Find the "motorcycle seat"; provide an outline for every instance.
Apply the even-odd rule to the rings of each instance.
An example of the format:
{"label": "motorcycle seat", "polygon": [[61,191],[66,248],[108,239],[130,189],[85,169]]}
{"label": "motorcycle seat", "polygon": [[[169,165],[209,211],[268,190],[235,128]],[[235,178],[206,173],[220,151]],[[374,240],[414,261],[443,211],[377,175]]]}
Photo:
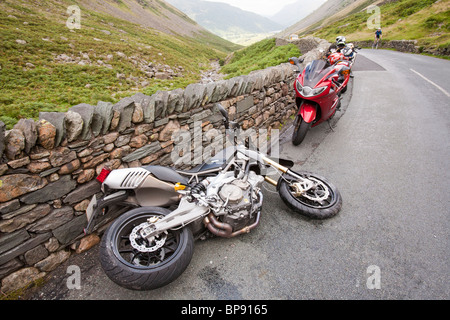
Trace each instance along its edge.
{"label": "motorcycle seat", "polygon": [[212,163],[204,163],[194,167],[194,168],[188,170],[182,171],[177,171],[180,172],[182,174],[184,173],[188,175],[197,174],[201,175],[202,172],[208,173],[210,170],[222,169],[224,164],[223,162],[214,162]]}
{"label": "motorcycle seat", "polygon": [[178,172],[171,168],[157,165],[150,165],[142,167],[147,170],[152,174],[158,179],[166,182],[177,183],[188,184],[189,181],[188,178],[178,173]]}

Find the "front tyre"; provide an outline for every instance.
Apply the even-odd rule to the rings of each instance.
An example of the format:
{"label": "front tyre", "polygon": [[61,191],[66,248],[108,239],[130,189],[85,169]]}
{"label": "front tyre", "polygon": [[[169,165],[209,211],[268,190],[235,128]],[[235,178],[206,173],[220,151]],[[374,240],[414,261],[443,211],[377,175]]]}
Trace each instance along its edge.
{"label": "front tyre", "polygon": [[299,115],[297,115],[294,121],[294,131],[292,137],[292,141],[293,145],[297,146],[298,145],[303,141],[306,136],[307,133],[311,127],[312,123],[308,123],[304,121],[302,117]]}
{"label": "front tyre", "polygon": [[194,245],[193,236],[190,228],[186,227],[179,230],[169,230],[150,239],[142,238],[137,230],[152,217],[163,217],[171,212],[167,209],[155,207],[143,207],[129,211],[118,218],[108,229],[103,236],[100,247],[100,260],[103,270],[110,279],[119,285],[128,289],[137,290],[152,290],[168,284],[181,275],[191,261]]}
{"label": "front tyre", "polygon": [[294,211],[310,218],[317,219],[326,219],[335,216],[340,210],[342,206],[342,197],[336,187],[321,176],[312,173],[300,172],[302,173],[295,173],[306,180],[303,181],[284,173],[278,182],[278,187],[279,195],[287,206]]}

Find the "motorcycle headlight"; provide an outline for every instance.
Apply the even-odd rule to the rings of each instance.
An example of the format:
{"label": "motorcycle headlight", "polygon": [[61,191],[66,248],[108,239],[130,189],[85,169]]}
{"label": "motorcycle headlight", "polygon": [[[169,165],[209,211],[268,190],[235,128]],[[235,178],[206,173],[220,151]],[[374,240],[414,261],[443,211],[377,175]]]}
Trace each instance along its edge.
{"label": "motorcycle headlight", "polygon": [[301,93],[302,93],[303,88],[299,81],[297,79],[296,81],[296,87],[298,92]]}
{"label": "motorcycle headlight", "polygon": [[313,89],[307,86],[303,86],[298,82],[300,81],[296,81],[296,86],[298,91],[301,95],[305,97],[309,97],[316,96],[324,92],[327,87],[321,87]]}
{"label": "motorcycle headlight", "polygon": [[311,96],[316,96],[324,92],[326,88],[327,87],[321,87],[313,89],[312,90]]}

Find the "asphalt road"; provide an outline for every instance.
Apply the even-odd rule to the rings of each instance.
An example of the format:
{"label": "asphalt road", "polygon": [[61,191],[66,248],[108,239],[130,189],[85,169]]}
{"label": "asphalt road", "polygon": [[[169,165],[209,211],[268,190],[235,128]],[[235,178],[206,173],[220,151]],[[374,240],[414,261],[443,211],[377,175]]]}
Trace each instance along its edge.
{"label": "asphalt road", "polygon": [[[338,187],[343,197],[343,208],[337,217],[323,221],[310,220],[289,211],[271,185],[264,190],[265,199],[260,226],[249,234],[230,239],[214,239],[197,242],[192,262],[182,276],[164,288],[145,292],[132,291],[119,287],[107,278],[99,265],[96,248],[87,253],[73,256],[53,273],[50,280],[31,294],[30,299],[92,300],[105,299],[132,300],[236,300],[363,299],[450,299],[450,244],[449,240],[450,214],[450,129],[450,83],[444,78],[450,69],[450,61],[384,50],[362,50],[354,67],[353,88],[345,94],[342,111],[333,121],[333,131],[327,123],[311,129],[303,143],[295,148],[290,141],[291,128],[282,136],[281,155],[295,161],[294,169],[314,172],[326,177]],[[81,289],[67,289],[67,281],[70,275],[66,270],[71,264],[81,268]]]}

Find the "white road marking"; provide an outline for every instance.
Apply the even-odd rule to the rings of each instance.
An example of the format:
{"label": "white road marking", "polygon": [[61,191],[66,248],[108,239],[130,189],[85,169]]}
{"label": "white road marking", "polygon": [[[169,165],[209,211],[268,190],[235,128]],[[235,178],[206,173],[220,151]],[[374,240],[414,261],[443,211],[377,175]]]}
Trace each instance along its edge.
{"label": "white road marking", "polygon": [[424,76],[418,72],[412,69],[409,69],[421,77],[425,80],[433,85],[441,91],[448,97],[450,97],[450,94],[444,89],[435,83]]}

